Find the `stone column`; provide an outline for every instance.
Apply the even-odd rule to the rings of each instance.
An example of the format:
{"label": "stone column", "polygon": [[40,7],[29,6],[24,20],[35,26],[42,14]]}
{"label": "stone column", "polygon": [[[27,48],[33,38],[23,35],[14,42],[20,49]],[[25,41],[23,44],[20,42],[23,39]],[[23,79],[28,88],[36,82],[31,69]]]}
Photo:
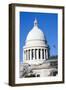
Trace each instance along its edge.
{"label": "stone column", "polygon": [[40,59],[38,58],[39,54],[39,49],[37,49],[37,59]]}
{"label": "stone column", "polygon": [[42,60],[44,55],[43,52],[43,48],[42,50]]}
{"label": "stone column", "polygon": [[25,49],[24,51],[23,60],[26,60],[25,55]]}
{"label": "stone column", "polygon": [[47,60],[47,49],[45,49],[45,56]]}
{"label": "stone column", "polygon": [[30,59],[30,48],[29,50],[29,61]]}
{"label": "stone column", "polygon": [[49,59],[49,53],[47,48],[47,55]]}
{"label": "stone column", "polygon": [[23,62],[24,60],[24,49],[23,51]]}
{"label": "stone column", "polygon": [[49,59],[49,50],[47,48],[48,57]]}
{"label": "stone column", "polygon": [[42,48],[40,51],[40,56],[42,60]]}
{"label": "stone column", "polygon": [[30,48],[30,61],[32,58],[32,50]]}
{"label": "stone column", "polygon": [[28,61],[29,59],[29,49],[28,51]]}
{"label": "stone column", "polygon": [[45,51],[45,60],[47,57],[46,48]]}
{"label": "stone column", "polygon": [[46,59],[48,59],[48,49],[46,49]]}
{"label": "stone column", "polygon": [[27,51],[27,61],[28,59],[28,49]]}
{"label": "stone column", "polygon": [[44,48],[44,61],[46,58],[46,53]]}
{"label": "stone column", "polygon": [[29,59],[29,49],[28,51],[28,61]]}
{"label": "stone column", "polygon": [[26,59],[26,49],[25,51],[25,61]]}
{"label": "stone column", "polygon": [[27,59],[27,49],[26,51],[26,61]]}
{"label": "stone column", "polygon": [[29,50],[27,50],[27,60],[29,60]]}
{"label": "stone column", "polygon": [[35,60],[36,58],[36,48],[35,50]]}
{"label": "stone column", "polygon": [[33,51],[33,58],[35,61],[35,48]]}
{"label": "stone column", "polygon": [[33,61],[34,59],[34,54],[35,56],[34,50],[34,48],[32,52],[33,54],[32,58],[33,56]]}

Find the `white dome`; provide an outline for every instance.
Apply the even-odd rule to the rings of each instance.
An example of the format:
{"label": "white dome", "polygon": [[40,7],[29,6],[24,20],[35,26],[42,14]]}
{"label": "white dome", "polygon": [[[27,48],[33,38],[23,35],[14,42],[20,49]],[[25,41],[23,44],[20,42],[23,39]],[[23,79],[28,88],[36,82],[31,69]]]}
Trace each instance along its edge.
{"label": "white dome", "polygon": [[27,37],[26,42],[28,41],[37,40],[45,40],[45,37],[43,32],[38,28],[38,24],[36,19],[35,18],[34,25],[34,26],[32,30],[28,33]]}
{"label": "white dome", "polygon": [[32,29],[28,34],[26,40],[24,48],[25,47],[29,47],[36,46],[34,47],[39,46],[46,46],[47,48],[47,42],[44,34],[41,29],[38,28],[38,24],[36,18],[34,22],[34,27]]}
{"label": "white dome", "polygon": [[[28,33],[25,44],[23,48],[24,52],[23,51],[24,55],[24,60],[23,58],[24,62],[24,63],[33,64],[40,64],[44,62],[44,59],[45,61],[47,57],[48,59],[48,52],[45,50],[48,50],[48,45],[45,37],[43,32],[38,28],[38,24],[36,19],[35,18],[34,25],[34,26],[30,32]],[[40,55],[41,59],[39,59],[39,58],[39,52],[41,52],[41,57]],[[44,52],[44,54],[42,54],[42,49]],[[42,55],[44,55],[44,58],[42,58]],[[37,61],[36,59],[37,57]],[[46,55],[46,53],[47,53],[47,54]],[[29,57],[30,57],[30,58],[29,59]]]}
{"label": "white dome", "polygon": [[43,33],[38,27],[34,27],[28,34],[26,41],[35,40],[45,40],[44,34]]}

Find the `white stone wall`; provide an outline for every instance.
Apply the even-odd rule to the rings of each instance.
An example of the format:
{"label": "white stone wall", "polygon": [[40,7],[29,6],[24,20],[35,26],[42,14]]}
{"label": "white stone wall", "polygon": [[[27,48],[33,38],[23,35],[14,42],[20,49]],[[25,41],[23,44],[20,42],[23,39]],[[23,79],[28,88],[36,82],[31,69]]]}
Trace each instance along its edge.
{"label": "white stone wall", "polygon": [[33,71],[36,75],[36,77],[39,73],[40,77],[45,77],[50,75],[50,69],[39,69],[37,70],[33,70]]}

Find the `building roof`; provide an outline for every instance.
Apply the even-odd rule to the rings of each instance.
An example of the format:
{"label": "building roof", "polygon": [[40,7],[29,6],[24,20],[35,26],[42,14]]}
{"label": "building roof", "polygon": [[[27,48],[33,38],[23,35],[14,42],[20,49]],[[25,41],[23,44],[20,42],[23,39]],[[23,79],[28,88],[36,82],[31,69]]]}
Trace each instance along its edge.
{"label": "building roof", "polygon": [[41,29],[38,27],[38,22],[36,18],[34,21],[34,28],[33,26],[32,31],[31,29],[29,33],[28,33],[26,41],[37,40],[45,40],[45,36]]}
{"label": "building roof", "polygon": [[51,56],[50,55],[49,60],[52,59],[57,59],[58,57],[56,54],[55,56]]}
{"label": "building roof", "polygon": [[36,18],[34,21],[34,26],[33,27],[28,34],[26,39],[24,48],[31,47],[38,47],[36,46],[41,47],[48,47],[47,41],[45,35],[42,31],[38,26],[38,22]]}

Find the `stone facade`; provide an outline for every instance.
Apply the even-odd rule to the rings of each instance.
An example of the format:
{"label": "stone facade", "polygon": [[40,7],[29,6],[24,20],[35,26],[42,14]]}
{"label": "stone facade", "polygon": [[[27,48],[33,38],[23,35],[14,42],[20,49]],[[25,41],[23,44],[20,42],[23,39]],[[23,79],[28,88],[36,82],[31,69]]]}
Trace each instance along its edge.
{"label": "stone facade", "polygon": [[51,59],[49,59],[40,64],[33,64],[31,65],[26,63],[22,64],[21,63],[20,69],[20,73],[21,71],[20,76],[21,77],[43,77],[52,76],[56,76],[58,73],[58,66],[57,55],[55,58],[55,56]]}

